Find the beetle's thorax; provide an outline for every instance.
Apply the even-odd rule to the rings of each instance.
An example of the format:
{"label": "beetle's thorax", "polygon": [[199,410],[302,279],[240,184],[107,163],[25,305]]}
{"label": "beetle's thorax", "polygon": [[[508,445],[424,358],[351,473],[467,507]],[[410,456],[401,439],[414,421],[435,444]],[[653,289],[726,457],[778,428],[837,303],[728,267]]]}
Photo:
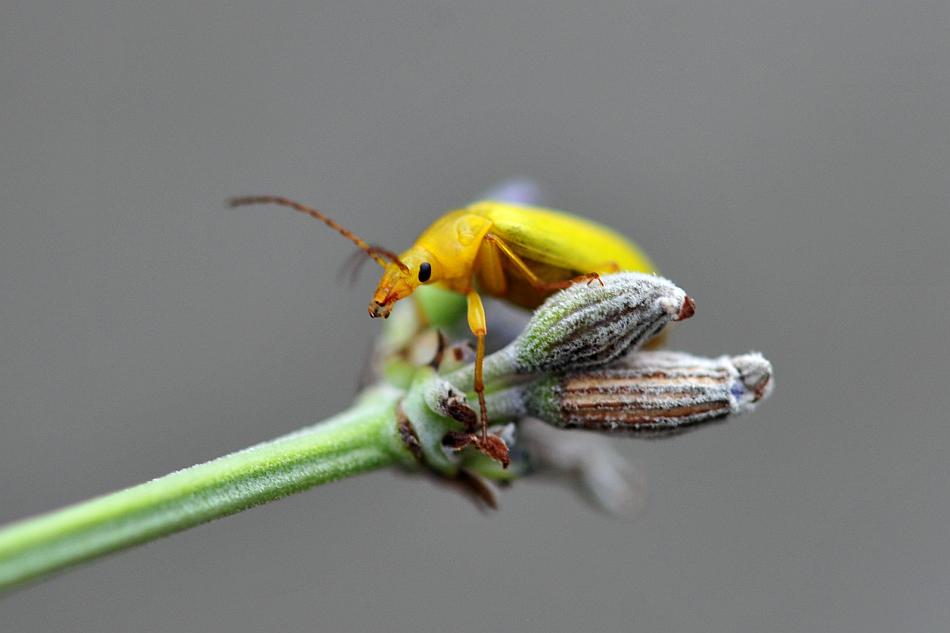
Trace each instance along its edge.
{"label": "beetle's thorax", "polygon": [[423,249],[439,262],[440,280],[451,286],[470,281],[473,271],[474,262],[480,246],[485,235],[491,228],[491,221],[462,209],[447,213],[436,221],[419,236],[413,249]]}

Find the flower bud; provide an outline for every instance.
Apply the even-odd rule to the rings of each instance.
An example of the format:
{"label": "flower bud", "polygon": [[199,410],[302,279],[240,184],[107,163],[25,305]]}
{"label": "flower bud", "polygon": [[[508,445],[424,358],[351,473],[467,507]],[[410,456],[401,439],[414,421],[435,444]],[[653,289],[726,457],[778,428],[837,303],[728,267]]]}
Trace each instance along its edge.
{"label": "flower bud", "polygon": [[597,367],[606,365],[652,337],[670,322],[691,317],[694,311],[694,302],[684,291],[662,277],[637,273],[620,273],[602,276],[602,283],[579,283],[550,297],[535,313],[520,336],[512,344],[516,373],[525,374]]}
{"label": "flower bud", "polygon": [[708,359],[677,352],[640,352],[628,358],[622,365],[594,371],[574,372],[558,377],[550,377],[522,387],[524,411],[556,426],[606,431],[619,431],[652,436],[682,432],[698,424],[750,411],[760,401],[770,394],[772,387],[772,365],[758,353]]}
{"label": "flower bud", "polygon": [[[651,338],[670,322],[693,316],[695,303],[684,291],[662,277],[637,273],[616,273],[588,283],[578,283],[549,297],[535,312],[519,336],[505,348],[485,358],[483,371],[486,386],[515,376],[542,373],[557,373],[573,369],[593,368],[610,363]],[[445,379],[463,390],[472,384],[473,368],[469,366],[448,374]]]}

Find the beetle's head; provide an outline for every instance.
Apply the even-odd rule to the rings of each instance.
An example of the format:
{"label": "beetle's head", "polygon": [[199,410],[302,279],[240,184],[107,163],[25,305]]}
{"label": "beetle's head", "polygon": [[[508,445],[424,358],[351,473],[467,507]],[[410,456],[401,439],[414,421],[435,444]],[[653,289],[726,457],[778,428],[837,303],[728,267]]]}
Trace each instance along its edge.
{"label": "beetle's head", "polygon": [[368,308],[370,316],[374,318],[380,317],[387,318],[396,302],[412,294],[418,286],[437,281],[437,263],[428,251],[420,247],[415,247],[400,255],[398,259],[387,264]]}

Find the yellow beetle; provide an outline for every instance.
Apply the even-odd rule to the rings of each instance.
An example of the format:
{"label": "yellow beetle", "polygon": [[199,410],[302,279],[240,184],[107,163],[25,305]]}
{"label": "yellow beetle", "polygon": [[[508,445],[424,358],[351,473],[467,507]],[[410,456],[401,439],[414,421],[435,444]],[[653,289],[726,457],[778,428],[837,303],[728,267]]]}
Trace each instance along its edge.
{"label": "yellow beetle", "polygon": [[470,433],[468,442],[504,464],[508,462],[507,451],[502,441],[487,434],[487,420],[482,369],[487,323],[480,292],[529,309],[537,307],[552,293],[579,281],[597,281],[600,274],[622,271],[655,272],[654,264],[637,246],[620,234],[600,224],[565,212],[492,200],[481,201],[443,215],[422,233],[411,248],[399,255],[366,242],[316,209],[280,196],[251,196],[232,199],[230,205],[273,204],[289,207],[323,222],[353,242],[385,269],[368,308],[371,317],[387,317],[396,302],[411,295],[422,284],[436,284],[467,297],[468,325],[477,339],[474,388],[479,400],[481,418],[481,434]]}

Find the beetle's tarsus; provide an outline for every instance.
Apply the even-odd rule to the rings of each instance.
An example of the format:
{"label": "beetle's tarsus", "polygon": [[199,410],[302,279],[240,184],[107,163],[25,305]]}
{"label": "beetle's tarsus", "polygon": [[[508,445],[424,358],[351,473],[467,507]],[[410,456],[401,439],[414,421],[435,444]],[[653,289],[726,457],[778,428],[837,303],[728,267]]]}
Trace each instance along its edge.
{"label": "beetle's tarsus", "polygon": [[592,283],[597,282],[602,287],[606,286],[598,273],[590,273],[581,277],[588,277],[587,284],[589,287]]}
{"label": "beetle's tarsus", "polygon": [[480,433],[473,433],[450,431],[443,436],[442,444],[455,451],[460,451],[470,446],[475,448],[488,457],[502,464],[503,468],[507,468],[510,463],[510,456],[508,446],[499,436],[492,434],[481,435]]}

